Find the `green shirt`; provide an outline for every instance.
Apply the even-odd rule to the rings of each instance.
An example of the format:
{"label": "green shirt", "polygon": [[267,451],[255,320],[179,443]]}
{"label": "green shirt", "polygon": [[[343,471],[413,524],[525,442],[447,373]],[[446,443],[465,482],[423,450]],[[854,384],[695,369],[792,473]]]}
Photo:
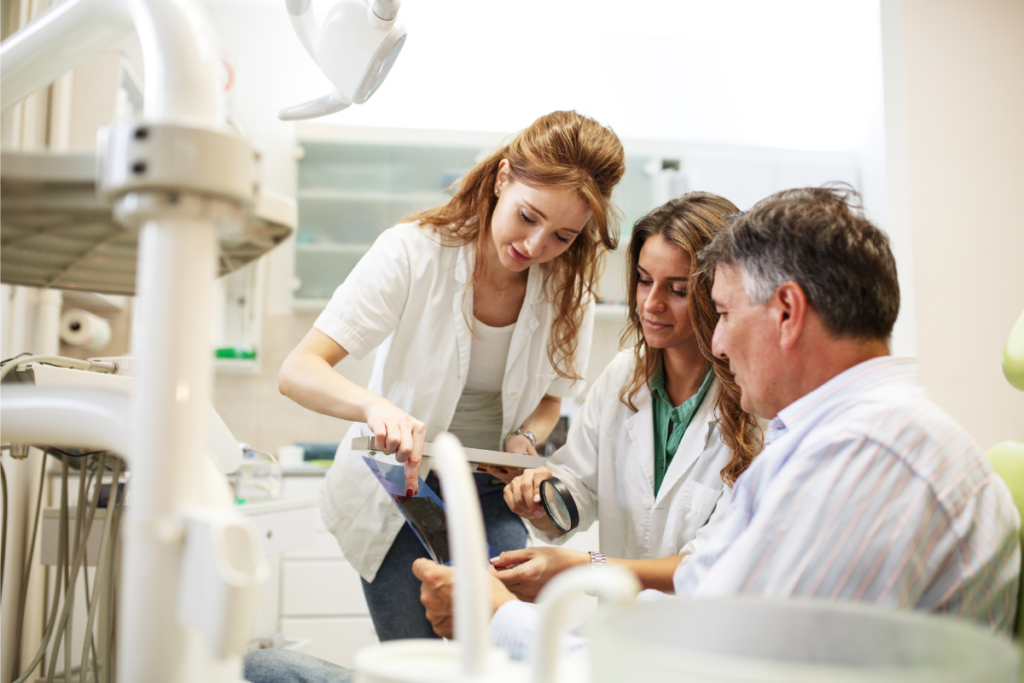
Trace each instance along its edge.
{"label": "green shirt", "polygon": [[654,430],[654,494],[657,495],[667,470],[697,409],[710,388],[714,372],[710,370],[696,394],[674,408],[664,386],[663,368],[659,368],[650,378],[649,387],[652,395]]}

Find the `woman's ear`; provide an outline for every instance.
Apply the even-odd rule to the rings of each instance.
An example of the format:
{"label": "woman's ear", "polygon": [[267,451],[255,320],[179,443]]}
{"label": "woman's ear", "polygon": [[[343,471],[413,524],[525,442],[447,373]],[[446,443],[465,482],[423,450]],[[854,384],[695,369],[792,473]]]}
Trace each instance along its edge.
{"label": "woman's ear", "polygon": [[502,159],[499,164],[496,179],[496,190],[508,183],[510,179],[510,162],[506,159]]}

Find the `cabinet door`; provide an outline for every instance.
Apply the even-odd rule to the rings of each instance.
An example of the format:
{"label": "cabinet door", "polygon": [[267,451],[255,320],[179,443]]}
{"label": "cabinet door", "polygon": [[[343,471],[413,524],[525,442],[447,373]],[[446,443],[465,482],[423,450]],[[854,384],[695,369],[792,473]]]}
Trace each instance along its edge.
{"label": "cabinet door", "polygon": [[315,561],[285,560],[282,569],[282,617],[357,615],[369,614],[363,593],[359,575],[349,563],[343,560],[327,561]]}
{"label": "cabinet door", "polygon": [[296,238],[295,271],[299,284],[294,302],[301,307],[314,307],[329,298],[381,232],[423,210],[443,204],[449,199],[448,188],[474,166],[480,148],[472,144],[438,145],[426,137],[421,144],[365,144],[349,142],[302,141],[303,156],[299,163],[298,186],[299,229]]}

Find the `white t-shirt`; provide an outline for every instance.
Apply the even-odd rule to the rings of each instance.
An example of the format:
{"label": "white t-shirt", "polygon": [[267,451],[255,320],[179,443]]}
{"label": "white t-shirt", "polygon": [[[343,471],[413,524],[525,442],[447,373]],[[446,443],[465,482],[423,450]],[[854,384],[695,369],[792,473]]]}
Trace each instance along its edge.
{"label": "white t-shirt", "polygon": [[475,336],[471,344],[470,363],[466,382],[448,429],[459,438],[465,447],[499,451],[501,444],[503,411],[501,390],[515,323],[499,328],[491,327],[474,318]]}

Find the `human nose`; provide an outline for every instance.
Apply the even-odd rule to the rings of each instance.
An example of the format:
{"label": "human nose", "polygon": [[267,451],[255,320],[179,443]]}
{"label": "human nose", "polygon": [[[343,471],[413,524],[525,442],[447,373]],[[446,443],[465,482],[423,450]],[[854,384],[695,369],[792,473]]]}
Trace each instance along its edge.
{"label": "human nose", "polygon": [[657,288],[651,287],[646,297],[641,302],[641,309],[651,312],[661,312],[665,309],[664,301]]}
{"label": "human nose", "polygon": [[538,228],[529,233],[524,241],[524,247],[527,251],[526,255],[532,258],[538,253],[543,237],[543,231]]}
{"label": "human nose", "polygon": [[728,359],[724,346],[724,337],[725,335],[723,331],[721,317],[716,324],[712,339],[711,349],[714,356],[724,359]]}

